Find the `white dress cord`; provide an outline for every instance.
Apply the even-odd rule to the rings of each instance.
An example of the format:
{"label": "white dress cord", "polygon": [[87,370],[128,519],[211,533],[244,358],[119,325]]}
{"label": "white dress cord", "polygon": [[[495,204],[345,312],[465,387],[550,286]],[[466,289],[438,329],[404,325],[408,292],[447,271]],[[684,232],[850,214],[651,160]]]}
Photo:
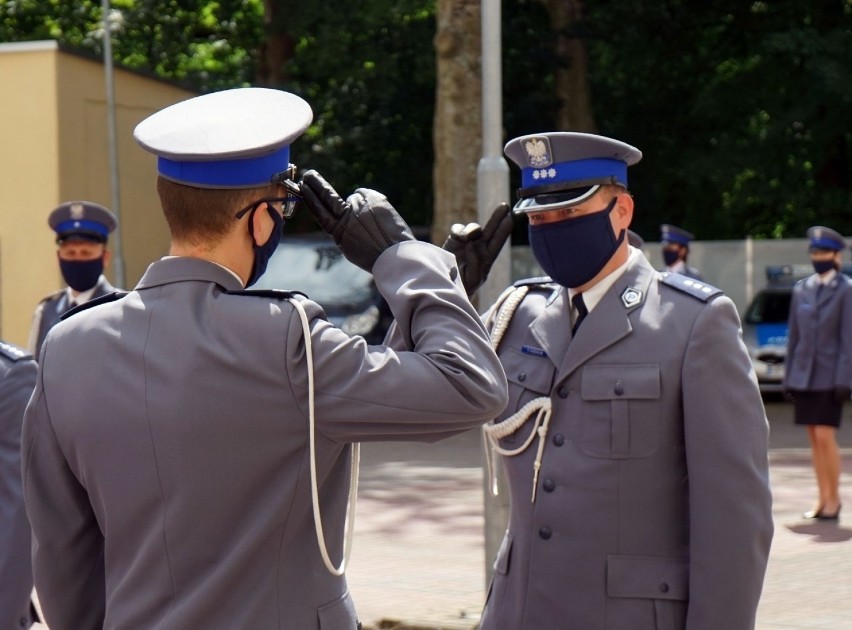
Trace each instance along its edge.
{"label": "white dress cord", "polygon": [[[497,474],[492,462],[494,452],[507,456],[519,455],[529,447],[535,437],[539,438],[537,453],[534,462],[533,484],[531,502],[535,502],[538,479],[546,436],[551,416],[552,404],[550,397],[540,397],[530,401],[514,414],[499,423],[488,423],[482,426],[487,469],[490,481],[490,491],[494,497],[498,494]],[[522,286],[509,288],[500,295],[494,305],[486,315],[485,324],[490,333],[492,347],[496,351],[517,307],[527,294],[529,287]],[[516,449],[505,449],[499,446],[499,440],[517,431],[534,414],[536,414],[533,427],[524,443]]]}
{"label": "white dress cord", "polygon": [[314,375],[312,349],[310,330],[308,319],[303,306],[296,299],[290,298],[300,318],[304,335],[308,374],[308,384],[310,471],[312,505],[316,536],[320,552],[325,565],[329,572],[336,576],[343,576],[351,552],[354,530],[354,521],[360,465],[360,443],[352,443],[352,450],[350,476],[350,484],[346,519],[344,524],[345,532],[345,540],[343,557],[339,567],[335,567],[330,559],[325,541],[320,510],[319,495],[316,477],[315,419],[314,406]]}

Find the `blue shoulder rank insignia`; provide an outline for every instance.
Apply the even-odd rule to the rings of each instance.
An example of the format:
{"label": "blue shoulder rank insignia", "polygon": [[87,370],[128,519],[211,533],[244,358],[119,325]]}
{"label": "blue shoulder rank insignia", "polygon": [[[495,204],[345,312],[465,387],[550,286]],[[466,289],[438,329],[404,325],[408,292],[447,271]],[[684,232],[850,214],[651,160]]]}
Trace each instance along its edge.
{"label": "blue shoulder rank insignia", "polygon": [[117,291],[107,294],[78,305],[62,314],[59,320],[64,320],[78,313],[98,305],[108,303],[122,298],[129,293],[126,291]]}
{"label": "blue shoulder rank insignia", "polygon": [[661,275],[661,282],[671,287],[679,290],[705,302],[714,297],[723,293],[721,289],[708,284],[677,273],[663,272]]}
{"label": "blue shoulder rank insignia", "polygon": [[34,355],[14,345],[0,341],[0,355],[1,355],[12,361],[16,361],[24,359],[32,359]]}

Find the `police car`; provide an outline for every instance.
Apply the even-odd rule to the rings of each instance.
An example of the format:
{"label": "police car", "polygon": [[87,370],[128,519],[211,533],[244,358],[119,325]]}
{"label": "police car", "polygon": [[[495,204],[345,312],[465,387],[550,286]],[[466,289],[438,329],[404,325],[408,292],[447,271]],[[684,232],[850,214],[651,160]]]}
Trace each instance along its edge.
{"label": "police car", "polygon": [[[781,392],[783,388],[788,332],[788,321],[793,287],[797,281],[815,273],[810,264],[785,265],[766,266],[767,285],[757,293],[746,310],[742,318],[743,338],[755,370],[761,392],[768,393]],[[852,276],[852,266],[845,265],[842,270],[846,275]]]}

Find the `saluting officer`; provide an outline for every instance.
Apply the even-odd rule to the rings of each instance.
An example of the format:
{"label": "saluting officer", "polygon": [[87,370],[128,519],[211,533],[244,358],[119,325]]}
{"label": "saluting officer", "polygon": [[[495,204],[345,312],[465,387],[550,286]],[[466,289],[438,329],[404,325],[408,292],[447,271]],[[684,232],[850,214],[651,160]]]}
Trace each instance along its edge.
{"label": "saluting officer", "polygon": [[795,413],[794,423],[806,426],[812,450],[812,457],[818,489],[818,500],[813,508],[803,514],[804,518],[833,521],[839,518],[840,509],[839,486],[841,458],[836,439],[844,402],[849,400],[852,386],[852,281],[841,272],[841,253],[846,247],[846,241],[838,232],[823,226],[815,226],[808,229],[809,253],[815,273],[797,283],[793,290],[789,316],[788,339],[784,385],[788,396],[793,398]]}
{"label": "saluting officer", "polygon": [[70,201],[60,205],[51,212],[47,223],[56,234],[57,256],[61,273],[68,286],[42,298],[33,315],[28,345],[37,359],[46,334],[60,319],[63,314],[75,306],[116,291],[103,274],[111,259],[111,253],[108,247],[108,237],[117,227],[117,219],[113,213],[101,205],[88,201]]}
{"label": "saluting officer", "polygon": [[[639,149],[611,138],[580,133],[547,133],[514,138],[504,152],[521,170],[520,198],[513,210],[528,216],[530,247],[548,278],[523,281],[506,291],[485,317],[509,381],[510,402],[504,413],[483,429],[505,466],[511,498],[510,522],[496,562],[481,625],[482,630],[613,629],[745,630],[753,628],[773,530],[767,456],[768,426],[752,366],[740,336],[740,322],[733,302],[718,289],[678,274],[655,272],[643,254],[626,242],[635,204],[627,188],[627,169],[642,158]],[[472,249],[457,239],[450,245],[464,269]]]}
{"label": "saluting officer", "polygon": [[[344,200],[315,171],[308,171],[298,186],[289,146],[310,125],[310,105],[293,93],[261,88],[239,88],[191,98],[151,115],[135,128],[135,139],[158,158],[158,193],[172,236],[170,256],[151,264],[134,290],[71,315],[53,328],[43,347],[38,384],[24,421],[24,476],[28,513],[33,527],[35,583],[50,630],[89,628],[206,628],[355,629],[358,621],[343,573],[353,525],[344,544],[345,516],[354,514],[358,442],[401,439],[429,442],[464,431],[500,413],[507,401],[505,376],[478,315],[465,295],[453,255],[418,240],[383,194],[361,188]],[[346,257],[371,273],[397,320],[401,347],[373,346],[332,326],[318,304],[291,292],[243,290],[261,276],[300,195],[322,228],[331,233]],[[79,369],[82,356],[110,358]]]}
{"label": "saluting officer", "polygon": [[660,229],[661,233],[662,251],[665,267],[664,271],[681,274],[699,281],[703,280],[700,270],[688,265],[687,261],[689,253],[689,243],[695,238],[693,234],[679,227],[668,224],[661,224]]}
{"label": "saluting officer", "polygon": [[29,628],[35,620],[30,598],[33,585],[30,551],[30,528],[25,511],[21,477],[21,436],[24,411],[35,386],[38,367],[30,353],[11,344],[0,341],[0,574],[2,581],[0,588],[0,627],[7,629],[18,628]]}

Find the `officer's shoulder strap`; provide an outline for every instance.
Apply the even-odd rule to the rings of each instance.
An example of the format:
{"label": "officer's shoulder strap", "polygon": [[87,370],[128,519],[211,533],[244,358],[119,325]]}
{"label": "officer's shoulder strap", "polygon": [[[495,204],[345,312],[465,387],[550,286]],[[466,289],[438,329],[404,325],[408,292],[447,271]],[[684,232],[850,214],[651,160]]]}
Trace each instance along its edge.
{"label": "officer's shoulder strap", "polygon": [[0,342],[0,355],[13,362],[28,359],[33,359],[33,355],[29,352],[15,345],[1,341]]}
{"label": "officer's shoulder strap", "polygon": [[98,305],[116,301],[126,296],[130,292],[126,291],[115,291],[90,300],[84,303],[78,305],[62,314],[59,320],[64,320],[76,314]]}
{"label": "officer's shoulder strap", "polygon": [[512,287],[528,287],[538,289],[552,290],[558,288],[559,285],[554,282],[549,276],[540,276],[538,277],[533,277],[519,280],[513,283]]}
{"label": "officer's shoulder strap", "polygon": [[40,305],[59,298],[67,291],[63,288],[49,294],[43,297],[39,302]]}
{"label": "officer's shoulder strap", "polygon": [[238,295],[260,297],[269,298],[278,300],[301,299],[309,299],[307,295],[301,291],[295,290],[265,289],[245,289],[241,290],[229,290],[225,292],[231,295]]}
{"label": "officer's shoulder strap", "polygon": [[705,302],[718,295],[723,294],[722,290],[705,282],[696,280],[680,274],[679,273],[663,272],[659,280],[666,285],[689,295],[695,298]]}
{"label": "officer's shoulder strap", "polygon": [[491,339],[492,347],[496,350],[517,308],[529,292],[535,290],[547,291],[553,295],[558,291],[559,285],[555,283],[548,277],[537,277],[517,281],[500,295],[486,315],[485,324]]}

